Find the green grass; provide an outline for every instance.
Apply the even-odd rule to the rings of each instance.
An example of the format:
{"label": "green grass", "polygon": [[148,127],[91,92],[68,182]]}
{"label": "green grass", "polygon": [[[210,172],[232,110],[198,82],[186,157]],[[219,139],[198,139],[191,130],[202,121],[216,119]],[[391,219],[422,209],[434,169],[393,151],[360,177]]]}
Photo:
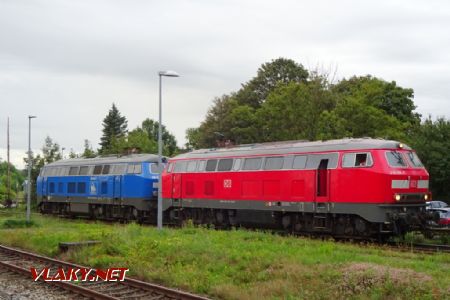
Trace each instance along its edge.
{"label": "green grass", "polygon": [[[362,246],[294,237],[284,237],[268,233],[242,230],[220,231],[189,227],[159,231],[149,226],[110,224],[52,218],[33,215],[34,226],[11,229],[4,225],[12,220],[21,220],[21,216],[16,214],[0,214],[0,243],[25,249],[95,267],[129,267],[129,276],[174,287],[220,299],[435,299],[445,299],[450,293],[450,254],[429,255],[406,252],[398,252],[373,246]],[[62,254],[58,253],[58,242],[100,240],[100,245],[79,249]]]}

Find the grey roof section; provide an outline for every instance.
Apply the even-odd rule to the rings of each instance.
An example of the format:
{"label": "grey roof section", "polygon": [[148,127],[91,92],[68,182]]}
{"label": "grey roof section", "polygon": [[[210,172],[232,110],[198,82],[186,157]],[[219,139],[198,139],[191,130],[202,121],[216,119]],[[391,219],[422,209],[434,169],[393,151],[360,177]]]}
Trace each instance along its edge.
{"label": "grey roof section", "polygon": [[[128,163],[158,162],[158,155],[150,154],[134,154],[130,155],[118,157],[114,156],[106,157],[86,158],[66,159],[57,161],[46,165],[46,167],[63,166],[69,166],[90,165],[105,164]],[[163,162],[165,158],[167,158],[163,157]]]}
{"label": "grey roof section", "polygon": [[[400,142],[390,140],[366,138],[361,138],[357,139],[344,139],[324,141],[316,141],[312,142],[306,141],[289,141],[262,143],[241,145],[225,148],[201,149],[178,155],[173,159],[187,159],[200,158],[223,157],[262,155],[270,155],[296,153],[319,152],[329,152],[345,150],[358,150],[381,149],[398,149]],[[403,149],[410,150],[412,149],[408,146],[403,144]]]}

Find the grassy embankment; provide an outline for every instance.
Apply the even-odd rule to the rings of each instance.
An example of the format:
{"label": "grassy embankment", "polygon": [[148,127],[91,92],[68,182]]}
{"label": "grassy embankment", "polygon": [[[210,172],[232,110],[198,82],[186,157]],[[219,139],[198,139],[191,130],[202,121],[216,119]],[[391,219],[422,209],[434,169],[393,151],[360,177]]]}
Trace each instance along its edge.
{"label": "grassy embankment", "polygon": [[[218,231],[201,228],[166,229],[161,232],[150,226],[90,223],[79,220],[64,220],[33,215],[34,224],[27,228],[20,228],[22,224],[18,215],[0,213],[0,243],[25,249],[95,267],[129,267],[131,276],[220,299],[349,299],[446,299],[450,294],[450,254],[431,255],[397,252],[377,247],[352,245],[294,237],[284,237],[261,232],[254,232],[242,230]],[[83,240],[101,240],[101,245],[86,248],[64,254],[58,253],[58,243],[62,241],[78,241]]]}

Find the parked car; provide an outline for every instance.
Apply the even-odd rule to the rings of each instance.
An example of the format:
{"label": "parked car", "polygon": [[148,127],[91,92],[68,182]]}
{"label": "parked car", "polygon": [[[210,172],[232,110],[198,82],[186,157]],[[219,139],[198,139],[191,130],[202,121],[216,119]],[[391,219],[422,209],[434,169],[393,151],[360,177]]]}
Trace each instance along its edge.
{"label": "parked car", "polygon": [[439,213],[440,217],[438,223],[439,226],[449,227],[450,225],[450,208],[446,208],[437,210]]}
{"label": "parked car", "polygon": [[426,202],[426,208],[427,210],[431,209],[435,210],[433,209],[447,208],[448,206],[449,205],[445,202],[441,201],[434,200],[436,201],[430,201]]}
{"label": "parked car", "polygon": [[450,227],[450,207],[445,207],[447,208],[428,209],[428,211],[433,213],[433,219],[428,221],[427,222],[428,225],[432,227]]}

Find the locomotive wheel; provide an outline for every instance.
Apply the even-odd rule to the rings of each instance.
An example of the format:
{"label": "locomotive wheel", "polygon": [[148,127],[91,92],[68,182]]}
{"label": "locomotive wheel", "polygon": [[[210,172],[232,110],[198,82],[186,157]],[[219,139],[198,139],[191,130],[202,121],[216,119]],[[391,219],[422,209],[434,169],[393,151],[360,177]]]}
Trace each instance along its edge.
{"label": "locomotive wheel", "polygon": [[229,211],[228,212],[228,217],[229,223],[231,226],[235,226],[237,225],[236,212],[236,211],[231,210]]}
{"label": "locomotive wheel", "polygon": [[368,233],[368,226],[367,226],[365,221],[364,220],[360,218],[356,218],[355,222],[355,229],[359,234],[364,235]]}
{"label": "locomotive wheel", "polygon": [[219,225],[223,225],[225,218],[224,213],[221,211],[217,211],[215,215],[217,224]]}
{"label": "locomotive wheel", "polygon": [[281,220],[282,225],[285,230],[288,230],[291,226],[292,222],[291,218],[292,219],[290,215],[284,215]]}

